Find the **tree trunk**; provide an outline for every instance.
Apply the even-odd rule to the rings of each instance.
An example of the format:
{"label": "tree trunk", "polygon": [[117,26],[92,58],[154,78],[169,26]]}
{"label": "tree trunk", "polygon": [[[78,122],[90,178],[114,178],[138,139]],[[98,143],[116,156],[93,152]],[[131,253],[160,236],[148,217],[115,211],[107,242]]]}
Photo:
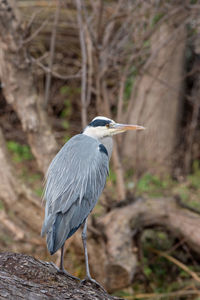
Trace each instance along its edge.
{"label": "tree trunk", "polygon": [[127,133],[125,139],[123,155],[130,158],[129,162],[135,169],[136,173],[150,172],[158,174],[167,174],[171,173],[174,162],[177,158],[176,149],[179,139],[180,120],[182,104],[181,101],[181,95],[183,87],[184,63],[184,54],[186,42],[186,30],[184,20],[185,14],[179,11],[179,15],[174,15],[173,20],[169,19],[156,30],[150,41],[151,45],[151,55],[144,67],[142,72],[137,79],[135,83],[128,110],[128,123],[138,124],[146,127],[145,133]]}
{"label": "tree trunk", "polygon": [[0,256],[0,299],[13,300],[25,299],[34,300],[57,299],[57,300],[70,299],[82,299],[93,300],[100,299],[98,300],[107,299],[121,299],[119,298],[110,296],[101,288],[95,284],[88,283],[82,284],[78,281],[67,276],[59,274],[55,268],[48,263],[37,260],[32,257],[21,254],[7,253],[2,253]]}
{"label": "tree trunk", "polygon": [[5,208],[5,212],[13,212],[9,219],[11,219],[17,226],[22,224],[25,226],[18,226],[23,228],[26,227],[26,232],[27,234],[31,232],[39,235],[41,228],[42,223],[43,213],[41,205],[41,200],[34,196],[31,190],[26,186],[18,179],[14,169],[10,163],[10,159],[7,152],[3,135],[0,129],[0,179],[0,189],[1,193],[0,195],[0,199],[3,204]]}
{"label": "tree trunk", "polygon": [[20,16],[15,6],[15,2],[11,0],[0,0],[0,78],[2,83],[3,91],[6,100],[13,108],[16,112],[21,122],[23,130],[27,133],[28,141],[31,147],[32,152],[36,158],[39,167],[42,172],[46,171],[50,161],[57,151],[57,144],[47,120],[46,112],[41,108],[41,100],[37,92],[34,82],[31,66],[28,57],[27,50],[23,44],[24,29],[21,23]]}

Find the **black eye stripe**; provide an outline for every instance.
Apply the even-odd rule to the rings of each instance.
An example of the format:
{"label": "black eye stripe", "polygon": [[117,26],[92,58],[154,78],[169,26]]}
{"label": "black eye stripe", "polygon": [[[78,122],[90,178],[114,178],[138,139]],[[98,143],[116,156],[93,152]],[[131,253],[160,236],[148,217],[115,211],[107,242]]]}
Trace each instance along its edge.
{"label": "black eye stripe", "polygon": [[95,120],[90,123],[89,122],[89,126],[94,127],[102,126],[106,126],[106,125],[111,123],[111,121],[109,120],[97,119]]}

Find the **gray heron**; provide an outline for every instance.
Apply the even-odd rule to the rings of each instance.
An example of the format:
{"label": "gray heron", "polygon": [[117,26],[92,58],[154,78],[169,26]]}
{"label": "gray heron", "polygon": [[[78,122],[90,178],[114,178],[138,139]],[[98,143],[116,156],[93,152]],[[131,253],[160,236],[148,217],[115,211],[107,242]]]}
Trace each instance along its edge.
{"label": "gray heron", "polygon": [[88,216],[96,204],[104,188],[109,170],[109,161],[111,156],[113,143],[112,136],[129,130],[143,130],[144,127],[136,125],[121,124],[117,123],[112,120],[102,116],[98,116],[91,121],[81,134],[74,135],[60,150],[52,161],[47,171],[44,198],[46,200],[45,211],[45,217],[41,234],[47,234],[47,247],[51,255],[61,248],[60,271],[72,277],[64,268],[64,247],[65,241],[73,235],[83,223],[82,239],[85,257],[86,271],[86,280],[94,281],[91,277],[89,267],[86,242],[87,220]]}

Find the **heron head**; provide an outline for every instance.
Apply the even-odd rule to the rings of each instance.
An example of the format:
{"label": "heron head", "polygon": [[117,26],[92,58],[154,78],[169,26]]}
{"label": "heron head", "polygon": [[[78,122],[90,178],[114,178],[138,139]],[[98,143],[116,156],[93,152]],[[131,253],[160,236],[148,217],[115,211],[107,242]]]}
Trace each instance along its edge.
{"label": "heron head", "polygon": [[89,136],[96,138],[101,138],[116,135],[116,134],[124,132],[128,130],[144,130],[145,128],[141,126],[137,125],[133,125],[116,123],[116,122],[111,119],[102,116],[98,116],[93,119],[84,130],[83,133]]}

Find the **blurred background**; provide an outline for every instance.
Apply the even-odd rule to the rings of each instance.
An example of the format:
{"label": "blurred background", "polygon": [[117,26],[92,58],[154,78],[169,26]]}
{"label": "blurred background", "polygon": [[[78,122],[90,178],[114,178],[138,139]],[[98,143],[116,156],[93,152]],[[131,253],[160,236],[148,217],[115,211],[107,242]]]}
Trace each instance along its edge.
{"label": "blurred background", "polygon": [[[45,210],[41,203],[44,175],[51,160],[64,143],[75,134],[79,133],[96,115],[103,115],[122,123],[138,124],[147,127],[145,132],[129,133],[116,137],[107,185],[89,220],[89,259],[93,276],[112,293],[127,299],[200,299],[200,121],[200,0],[152,0],[147,1],[131,0],[0,0],[0,252],[11,251],[29,254],[39,259],[59,262],[59,252],[51,258],[46,249],[45,239],[39,237]],[[66,242],[65,267],[72,273],[83,278],[85,273],[83,251],[79,232]]]}

